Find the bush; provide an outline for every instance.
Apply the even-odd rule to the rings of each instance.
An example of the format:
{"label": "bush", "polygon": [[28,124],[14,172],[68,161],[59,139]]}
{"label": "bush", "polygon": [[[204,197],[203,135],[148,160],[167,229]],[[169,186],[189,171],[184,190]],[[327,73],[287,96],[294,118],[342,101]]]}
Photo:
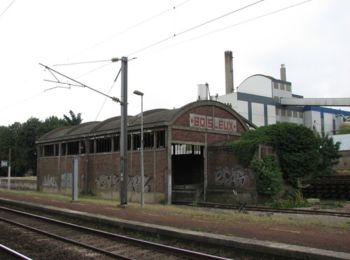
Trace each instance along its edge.
{"label": "bush", "polygon": [[283,184],[282,174],[276,160],[273,156],[269,156],[263,159],[253,159],[251,166],[256,174],[257,192],[262,195],[274,196],[282,190]]}
{"label": "bush", "polygon": [[276,200],[272,203],[272,207],[277,208],[294,208],[309,207],[312,205],[306,201],[303,197],[302,193],[300,191],[296,190],[292,196],[291,194],[288,198],[284,199],[280,199]]}
{"label": "bush", "polygon": [[245,167],[249,166],[259,144],[263,144],[272,146],[276,153],[281,171],[283,172],[283,178],[295,187],[297,187],[297,182],[300,177],[313,176],[317,173],[320,155],[319,150],[320,146],[319,141],[313,131],[306,127],[305,126],[291,123],[276,123],[278,124],[261,127],[244,133],[239,141],[233,144],[233,149],[241,164]]}

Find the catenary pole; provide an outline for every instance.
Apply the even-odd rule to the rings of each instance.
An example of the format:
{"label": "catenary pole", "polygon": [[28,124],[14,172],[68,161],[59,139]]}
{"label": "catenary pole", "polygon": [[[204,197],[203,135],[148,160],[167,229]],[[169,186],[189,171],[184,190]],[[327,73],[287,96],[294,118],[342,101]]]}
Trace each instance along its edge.
{"label": "catenary pole", "polygon": [[127,114],[128,116],[127,109],[128,102],[127,98],[128,82],[127,74],[128,76],[128,61],[127,57],[122,57],[121,61],[122,65],[121,76],[121,115],[120,138],[120,195],[120,206],[127,206],[127,197],[128,175],[128,160],[127,149],[128,142],[127,119]]}

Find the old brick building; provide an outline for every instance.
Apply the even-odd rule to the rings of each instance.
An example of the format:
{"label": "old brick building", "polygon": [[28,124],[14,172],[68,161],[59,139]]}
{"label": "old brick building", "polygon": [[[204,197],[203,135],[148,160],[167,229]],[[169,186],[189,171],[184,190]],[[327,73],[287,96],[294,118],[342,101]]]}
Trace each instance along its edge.
{"label": "old brick building", "polygon": [[[223,145],[238,139],[248,128],[249,123],[233,110],[224,104],[213,101],[198,101],[184,106],[178,109],[157,109],[144,112],[144,154],[145,176],[145,202],[166,202],[170,203],[175,199],[203,199],[211,201],[224,200],[243,201],[255,201],[255,181],[251,172],[240,167],[232,151]],[[37,141],[38,155],[38,188],[42,190],[66,193],[71,193],[72,163],[74,157],[79,158],[79,188],[80,192],[95,194],[99,196],[118,199],[120,186],[119,177],[120,166],[119,149],[120,139],[119,135],[120,127],[120,117],[114,117],[101,122],[89,122],[76,126],[56,129],[43,136]],[[140,116],[129,116],[128,121],[128,201],[139,201],[140,195]]]}

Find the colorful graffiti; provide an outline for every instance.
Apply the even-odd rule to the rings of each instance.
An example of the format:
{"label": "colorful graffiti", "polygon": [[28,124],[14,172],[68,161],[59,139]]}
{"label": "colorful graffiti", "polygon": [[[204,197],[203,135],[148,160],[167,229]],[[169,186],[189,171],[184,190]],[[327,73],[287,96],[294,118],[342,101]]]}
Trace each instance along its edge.
{"label": "colorful graffiti", "polygon": [[240,188],[250,186],[253,177],[250,171],[241,167],[231,167],[233,168],[225,167],[218,167],[215,173],[215,184],[219,186],[229,187]]}
{"label": "colorful graffiti", "polygon": [[[118,191],[120,188],[120,177],[115,175],[101,175],[96,178],[96,186],[97,190],[113,190]],[[141,176],[129,176],[128,179],[128,191],[139,192],[141,191]],[[144,178],[145,185],[144,183],[144,191],[146,192],[150,192],[151,190],[151,181],[152,177],[146,176]]]}

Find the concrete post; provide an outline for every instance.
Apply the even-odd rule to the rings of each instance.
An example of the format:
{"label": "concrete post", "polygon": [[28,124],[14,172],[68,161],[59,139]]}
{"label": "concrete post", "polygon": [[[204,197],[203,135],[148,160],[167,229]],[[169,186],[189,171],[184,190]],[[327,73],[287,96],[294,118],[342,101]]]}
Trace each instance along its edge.
{"label": "concrete post", "polygon": [[127,201],[128,167],[128,159],[127,142],[128,138],[127,123],[127,118],[128,114],[127,109],[128,101],[127,96],[128,84],[127,80],[128,70],[127,72],[128,66],[128,61],[127,57],[122,57],[121,62],[122,60],[121,77],[121,113],[120,146],[120,203],[121,206],[127,205]]}

